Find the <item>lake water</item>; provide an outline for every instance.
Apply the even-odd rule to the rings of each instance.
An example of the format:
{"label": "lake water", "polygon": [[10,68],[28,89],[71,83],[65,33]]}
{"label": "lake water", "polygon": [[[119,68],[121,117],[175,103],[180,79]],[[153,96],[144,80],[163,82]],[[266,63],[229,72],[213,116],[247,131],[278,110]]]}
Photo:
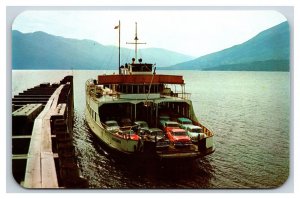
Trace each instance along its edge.
{"label": "lake water", "polygon": [[186,92],[192,93],[192,99],[195,112],[199,120],[212,130],[215,134],[216,152],[202,159],[188,162],[146,163],[130,162],[113,157],[98,141],[89,130],[84,119],[85,97],[84,84],[87,79],[94,78],[99,74],[110,74],[114,71],[12,71],[12,95],[43,82],[53,82],[58,81],[66,75],[74,75],[74,94],[75,110],[74,143],[82,175],[87,179],[91,188],[232,188],[272,188],[281,186],[288,179],[290,164],[289,160],[290,118],[290,73],[284,72],[212,72],[190,71],[156,71],[163,74],[183,74],[186,85]]}

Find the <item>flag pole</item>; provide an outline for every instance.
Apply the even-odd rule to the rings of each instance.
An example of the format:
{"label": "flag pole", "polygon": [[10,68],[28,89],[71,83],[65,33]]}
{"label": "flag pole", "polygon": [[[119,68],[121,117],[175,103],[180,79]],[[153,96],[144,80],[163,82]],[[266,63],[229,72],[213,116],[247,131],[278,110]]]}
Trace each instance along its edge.
{"label": "flag pole", "polygon": [[120,64],[121,66],[120,61],[120,28],[121,30],[120,23],[120,19],[119,22],[119,74],[121,74],[121,69],[120,66],[121,68]]}

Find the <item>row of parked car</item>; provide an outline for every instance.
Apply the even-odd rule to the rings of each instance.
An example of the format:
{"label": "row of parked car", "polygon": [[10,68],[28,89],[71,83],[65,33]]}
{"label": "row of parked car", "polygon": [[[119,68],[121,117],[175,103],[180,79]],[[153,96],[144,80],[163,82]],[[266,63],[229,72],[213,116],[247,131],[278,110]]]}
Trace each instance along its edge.
{"label": "row of parked car", "polygon": [[170,143],[170,142],[166,135],[161,129],[157,128],[149,128],[147,122],[143,121],[135,121],[133,124],[129,118],[128,118],[120,120],[121,128],[118,124],[117,121],[113,120],[105,121],[106,129],[111,132],[116,132],[119,134],[125,134],[130,135],[134,134],[137,135],[145,141],[156,142],[156,147],[159,148],[165,148],[169,147]]}
{"label": "row of parked car", "polygon": [[[171,121],[169,116],[163,115],[165,116],[160,116],[159,121],[159,128],[149,128],[147,122],[143,121],[136,121],[132,124],[127,118],[127,124],[124,125],[124,121],[120,121],[123,125],[121,126],[131,126],[129,134],[136,134],[146,141],[156,142],[156,148],[165,148],[169,147],[170,143],[176,147],[182,147],[191,145],[192,143],[196,143],[201,139],[205,138],[205,134],[203,132],[201,127],[194,125],[190,119],[182,117],[178,118],[177,122]],[[105,121],[106,129],[109,131],[121,132],[119,131],[122,129],[115,120]]]}
{"label": "row of parked car", "polygon": [[160,120],[159,123],[161,128],[165,131],[167,135],[174,144],[176,146],[180,146],[189,145],[192,143],[196,143],[200,140],[206,137],[206,136],[203,132],[202,128],[199,126],[193,125],[193,123],[190,119],[182,117],[177,118],[177,121],[171,121],[170,117],[165,115],[166,116],[160,116]]}

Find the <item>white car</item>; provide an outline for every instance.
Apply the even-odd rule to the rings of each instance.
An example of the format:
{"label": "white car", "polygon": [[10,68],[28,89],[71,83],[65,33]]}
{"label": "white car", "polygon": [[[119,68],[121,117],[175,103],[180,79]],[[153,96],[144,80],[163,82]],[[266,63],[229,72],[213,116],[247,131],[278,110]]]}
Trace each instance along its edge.
{"label": "white car", "polygon": [[108,131],[112,132],[116,131],[116,132],[120,130],[120,127],[116,121],[112,120],[108,121],[105,122],[106,128]]}
{"label": "white car", "polygon": [[136,125],[137,128],[134,128],[132,129],[136,131],[138,135],[143,135],[145,134],[145,130],[146,132],[149,128],[148,124],[146,123],[148,122],[142,121],[136,121],[135,120],[134,125]]}
{"label": "white car", "polygon": [[142,129],[148,130],[149,128],[149,127],[147,123],[148,122],[142,121],[137,121],[133,123],[136,125],[137,125]]}
{"label": "white car", "polygon": [[206,138],[206,136],[203,132],[202,128],[198,126],[190,124],[184,124],[186,125],[182,125],[182,128],[186,130],[188,135],[189,135],[190,139],[191,137],[192,142],[198,142],[198,140],[200,140],[204,138]]}

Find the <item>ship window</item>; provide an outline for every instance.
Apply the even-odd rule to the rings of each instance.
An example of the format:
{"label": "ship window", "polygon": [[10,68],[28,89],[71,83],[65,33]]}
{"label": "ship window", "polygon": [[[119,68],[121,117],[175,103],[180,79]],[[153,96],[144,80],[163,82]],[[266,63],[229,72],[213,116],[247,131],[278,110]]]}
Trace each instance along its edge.
{"label": "ship window", "polygon": [[133,66],[132,68],[132,72],[136,72],[141,71],[139,67]]}
{"label": "ship window", "polygon": [[152,64],[139,64],[135,65],[132,65],[132,72],[151,72],[152,70]]}
{"label": "ship window", "polygon": [[151,90],[150,93],[154,93],[155,91],[154,86],[151,86]]}
{"label": "ship window", "polygon": [[136,85],[133,85],[133,93],[137,93],[137,89],[138,90]]}
{"label": "ship window", "polygon": [[145,93],[148,93],[149,91],[149,85],[146,85],[145,88]]}
{"label": "ship window", "polygon": [[144,87],[145,86],[141,85],[139,87],[138,85],[139,93],[144,93]]}

